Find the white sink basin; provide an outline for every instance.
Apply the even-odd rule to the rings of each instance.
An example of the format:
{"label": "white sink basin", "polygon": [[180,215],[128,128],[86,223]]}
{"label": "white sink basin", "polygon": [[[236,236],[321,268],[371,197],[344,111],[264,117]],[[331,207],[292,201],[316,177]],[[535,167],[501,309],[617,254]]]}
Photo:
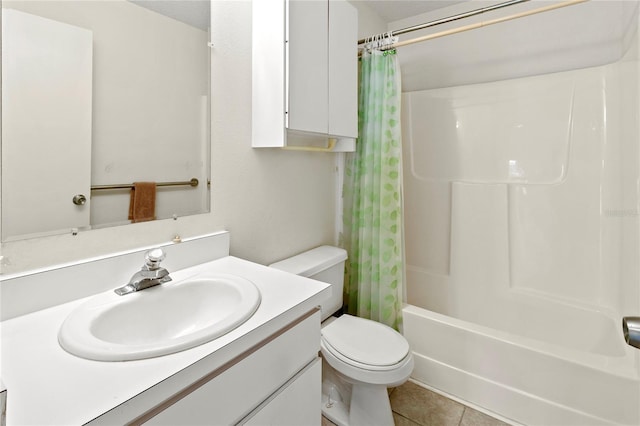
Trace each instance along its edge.
{"label": "white sink basin", "polygon": [[197,346],[217,338],[238,327],[253,315],[261,302],[260,292],[253,283],[239,276],[203,273],[180,281],[174,281],[122,296],[110,291],[97,295],[76,308],[65,320],[60,329],[58,339],[60,344],[66,351],[83,358],[105,361],[120,361],[141,359],[169,354]]}

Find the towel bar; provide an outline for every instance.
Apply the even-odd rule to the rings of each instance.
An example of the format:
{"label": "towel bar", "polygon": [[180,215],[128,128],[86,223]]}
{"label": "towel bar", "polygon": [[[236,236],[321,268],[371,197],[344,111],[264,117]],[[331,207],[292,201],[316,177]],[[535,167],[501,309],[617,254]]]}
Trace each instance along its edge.
{"label": "towel bar", "polygon": [[[198,178],[193,178],[188,181],[166,182],[162,182],[156,183],[156,187],[180,186],[184,186],[197,187],[199,183]],[[102,190],[125,189],[132,189],[134,186],[134,184],[118,184],[114,185],[99,185],[91,186],[91,191],[98,190]]]}

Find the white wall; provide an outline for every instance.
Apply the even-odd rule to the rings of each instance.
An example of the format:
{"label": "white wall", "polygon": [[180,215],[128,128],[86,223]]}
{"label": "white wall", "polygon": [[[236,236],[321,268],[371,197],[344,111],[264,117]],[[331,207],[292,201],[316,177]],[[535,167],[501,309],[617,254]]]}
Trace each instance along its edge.
{"label": "white wall", "polygon": [[349,0],[350,3],[358,9],[358,39],[362,39],[376,34],[380,34],[387,31],[387,23],[368,6],[366,1],[358,0]]}
{"label": "white wall", "polygon": [[251,3],[247,1],[213,1],[212,8],[212,40],[214,44],[212,51],[212,168],[211,213],[180,218],[176,220],[163,220],[82,232],[75,236],[65,235],[6,243],[2,244],[3,273],[11,273],[135,247],[168,241],[176,235],[186,237],[223,229],[231,231],[231,253],[236,256],[266,264],[318,245],[334,243],[335,159],[333,154],[295,152],[276,150],[257,150],[251,148]]}

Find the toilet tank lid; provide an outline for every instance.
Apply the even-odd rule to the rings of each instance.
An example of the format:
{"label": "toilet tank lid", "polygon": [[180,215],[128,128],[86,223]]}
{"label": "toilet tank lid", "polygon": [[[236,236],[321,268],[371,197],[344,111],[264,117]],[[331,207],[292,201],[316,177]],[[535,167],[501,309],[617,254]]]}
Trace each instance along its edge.
{"label": "toilet tank lid", "polygon": [[346,250],[337,247],[329,246],[321,246],[297,255],[269,265],[271,267],[306,277],[312,276],[322,271],[330,268],[347,259],[347,254]]}

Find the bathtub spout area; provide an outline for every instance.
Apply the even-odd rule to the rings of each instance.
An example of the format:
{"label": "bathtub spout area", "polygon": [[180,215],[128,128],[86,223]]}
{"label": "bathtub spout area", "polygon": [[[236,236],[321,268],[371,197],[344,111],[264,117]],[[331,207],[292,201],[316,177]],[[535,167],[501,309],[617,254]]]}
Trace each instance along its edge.
{"label": "bathtub spout area", "polygon": [[623,331],[624,337],[627,344],[636,348],[640,349],[640,317],[624,317],[622,321]]}

